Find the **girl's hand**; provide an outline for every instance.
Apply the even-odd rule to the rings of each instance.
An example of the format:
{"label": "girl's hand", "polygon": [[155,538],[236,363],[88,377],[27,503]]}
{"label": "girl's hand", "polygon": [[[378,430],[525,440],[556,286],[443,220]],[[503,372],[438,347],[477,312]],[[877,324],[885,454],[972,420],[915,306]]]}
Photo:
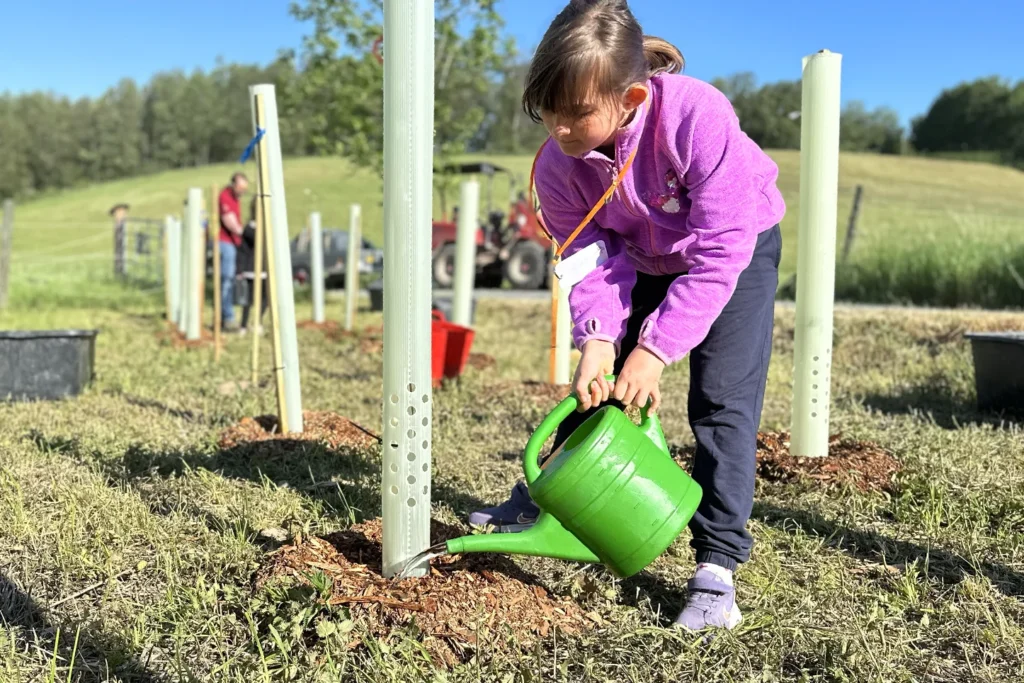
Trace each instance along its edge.
{"label": "girl's hand", "polygon": [[611,342],[596,340],[589,340],[584,346],[581,359],[576,369],[573,385],[574,390],[580,402],[579,411],[584,412],[608,400],[611,394],[612,386],[605,376],[613,373],[615,360],[615,347]]}
{"label": "girl's hand", "polygon": [[660,407],[661,401],[659,383],[665,364],[653,354],[641,347],[637,347],[628,357],[621,372],[616,380],[614,388],[614,398],[627,406],[634,405],[641,408],[646,405],[649,399],[652,403],[649,413],[654,415]]}

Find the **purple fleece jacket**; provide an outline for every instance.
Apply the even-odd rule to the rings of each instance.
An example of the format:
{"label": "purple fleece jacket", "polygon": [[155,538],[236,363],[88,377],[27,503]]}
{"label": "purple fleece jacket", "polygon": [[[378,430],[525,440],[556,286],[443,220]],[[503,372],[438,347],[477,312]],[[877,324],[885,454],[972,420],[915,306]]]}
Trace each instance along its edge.
{"label": "purple fleece jacket", "polygon": [[573,287],[569,296],[575,346],[580,349],[592,338],[614,342],[617,354],[625,333],[637,271],[655,275],[679,273],[662,304],[642,325],[639,343],[667,364],[680,360],[702,341],[735,290],[738,275],[749,265],[758,234],[780,222],[786,207],[776,184],[778,167],[742,130],[729,100],[712,85],[684,75],[660,74],[648,80],[650,95],[628,124],[616,134],[614,162],[595,150],[578,159],[564,155],[553,141],[547,141],[538,159],[535,182],[544,222],[561,245],[607,189],[634,148],[638,148],[634,162],[608,205],[604,206],[562,255],[566,258],[593,242],[604,240],[610,258]]}

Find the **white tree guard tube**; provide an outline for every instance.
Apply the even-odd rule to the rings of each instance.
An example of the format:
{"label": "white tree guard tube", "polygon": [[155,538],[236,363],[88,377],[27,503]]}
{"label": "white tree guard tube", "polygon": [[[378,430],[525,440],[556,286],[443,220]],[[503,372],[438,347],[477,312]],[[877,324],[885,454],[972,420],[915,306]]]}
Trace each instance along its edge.
{"label": "white tree guard tube", "polygon": [[461,183],[461,190],[456,240],[456,255],[452,315],[452,322],[467,327],[471,326],[472,299],[476,265],[476,237],[479,224],[478,218],[479,208],[479,183],[473,179]]}
{"label": "white tree guard tube", "polygon": [[173,323],[177,323],[180,319],[181,295],[181,242],[180,225],[174,217],[168,215],[165,219],[165,230],[164,239],[167,251],[167,273],[165,285],[168,298],[168,320]]}
{"label": "white tree guard tube", "polygon": [[324,267],[323,246],[321,222],[321,216],[319,212],[314,212],[309,215],[311,269],[310,274],[312,286],[312,307],[313,321],[318,324],[324,322]]}
{"label": "white tree guard tube", "polygon": [[268,243],[268,248],[273,249],[277,275],[275,286],[277,295],[281,352],[283,368],[287,424],[290,432],[303,432],[302,404],[292,271],[289,238],[289,232],[276,99],[275,86],[271,84],[259,84],[248,88],[252,104],[254,132],[256,127],[255,95],[261,94],[264,102],[265,132],[260,149],[267,155],[269,179],[267,189],[270,195],[270,232],[272,244]]}
{"label": "white tree guard tube", "polygon": [[571,323],[571,319],[568,299],[570,288],[561,286],[557,279],[552,274],[553,286],[558,287],[558,305],[556,323],[555,370],[554,382],[558,384],[568,384],[570,380]]}
{"label": "white tree guard tube", "polygon": [[185,258],[189,261],[185,290],[188,294],[186,302],[187,313],[186,324],[186,338],[191,341],[199,340],[201,331],[200,301],[203,293],[200,289],[201,276],[205,263],[203,232],[201,223],[202,193],[201,188],[190,188],[187,197],[187,219],[186,228],[188,235],[188,250],[185,254]]}
{"label": "white tree guard tube", "polygon": [[[345,330],[349,331],[353,329],[360,289],[359,272],[362,239],[361,234],[361,206],[353,203],[350,207],[350,219],[348,237],[348,246],[346,265],[346,281],[345,285],[346,293]],[[360,248],[354,248],[353,245],[359,245]]]}
{"label": "white tree guard tube", "polygon": [[833,324],[839,151],[841,54],[823,50],[803,59],[801,125],[800,208],[797,248],[796,311],[794,350],[794,387],[792,409],[791,454],[801,456],[828,456],[830,396],[830,377]]}
{"label": "white tree guard tube", "polygon": [[[434,0],[384,0],[384,34],[387,52],[384,61],[384,250],[384,364],[382,508],[383,512],[383,575],[394,576],[406,562],[429,546],[432,394],[431,381],[431,242],[434,51]],[[410,570],[410,575],[422,576],[427,572],[426,562]]]}

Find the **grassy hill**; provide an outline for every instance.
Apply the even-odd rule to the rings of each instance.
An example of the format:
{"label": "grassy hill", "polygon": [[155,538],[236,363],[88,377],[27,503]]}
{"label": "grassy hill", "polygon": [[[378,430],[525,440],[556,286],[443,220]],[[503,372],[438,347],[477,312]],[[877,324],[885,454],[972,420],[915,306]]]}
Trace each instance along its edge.
{"label": "grassy hill", "polygon": [[[841,156],[839,209],[837,227],[841,246],[856,184],[865,188],[851,262],[837,273],[837,290],[840,297],[864,300],[896,300],[949,305],[1024,306],[1024,174],[1014,169],[977,162],[846,153]],[[188,187],[201,187],[208,196],[214,183],[221,187],[238,166],[215,165],[111,182],[37,198],[17,206],[13,262],[15,292],[26,277],[40,281],[39,272],[58,272],[66,279],[90,263],[104,272],[110,272],[110,220],[106,213],[115,202],[131,203],[131,216],[162,219],[167,214],[180,214]],[[285,160],[289,230],[293,235],[304,228],[309,211],[321,211],[325,227],[347,227],[348,206],[355,201],[362,205],[364,234],[382,243],[382,183],[374,174],[335,158],[298,158]],[[783,279],[795,272],[797,227],[799,218],[799,153],[791,150],[770,151],[780,168],[780,186],[789,207],[784,226]],[[529,176],[530,156],[488,158],[517,172],[521,183]],[[505,208],[509,185],[500,178],[494,188],[495,208]],[[440,216],[440,205],[435,192],[435,216]],[[449,195],[449,202],[457,201],[457,188]],[[245,170],[255,176],[252,161]]]}

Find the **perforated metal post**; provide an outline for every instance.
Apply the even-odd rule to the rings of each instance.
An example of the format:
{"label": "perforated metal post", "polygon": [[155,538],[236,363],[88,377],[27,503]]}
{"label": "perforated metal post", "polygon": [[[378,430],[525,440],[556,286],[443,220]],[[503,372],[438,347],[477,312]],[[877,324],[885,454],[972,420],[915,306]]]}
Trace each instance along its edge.
{"label": "perforated metal post", "polygon": [[803,59],[801,124],[800,205],[799,229],[797,245],[796,315],[794,349],[794,385],[792,411],[791,454],[802,456],[828,456],[830,396],[830,376],[833,324],[839,151],[841,54],[823,50]]}
{"label": "perforated metal post", "polygon": [[[289,432],[303,432],[303,422],[297,335],[294,307],[294,297],[288,223],[275,87],[272,83],[250,86],[249,93],[253,103],[253,121],[254,131],[261,126],[266,131],[259,145],[259,154],[265,154],[268,170],[269,215],[264,218],[268,238],[267,249],[273,251],[272,259],[277,276],[273,285],[276,291],[277,309],[281,356],[283,367],[285,408],[287,412],[287,426]],[[263,110],[262,121],[258,121],[256,95],[261,95]]]}
{"label": "perforated metal post", "polygon": [[454,279],[452,322],[467,327],[471,325],[472,300],[476,266],[476,236],[479,224],[478,218],[479,206],[479,183],[473,179],[461,183],[461,191],[456,239],[456,259]]}
{"label": "perforated metal post", "polygon": [[166,270],[165,287],[167,291],[168,311],[168,321],[175,323],[180,319],[181,293],[181,226],[173,216],[166,216],[165,221]]}
{"label": "perforated metal post", "polygon": [[[397,574],[408,560],[429,546],[431,448],[431,283],[430,263],[431,243],[434,34],[434,4],[432,0],[384,0],[384,112],[385,116],[384,161],[384,364],[382,509],[383,513],[383,571],[386,576]],[[411,575],[423,575],[428,567],[422,562]]]}
{"label": "perforated metal post", "polygon": [[312,291],[312,300],[313,322],[318,323],[324,323],[324,274],[323,247],[321,221],[321,216],[319,212],[312,212],[309,217],[310,241],[310,253],[311,265],[310,272]]}
{"label": "perforated metal post", "polygon": [[[350,332],[353,328],[360,288],[359,271],[359,259],[361,252],[361,206],[353,203],[350,207],[350,220],[348,236],[348,247],[346,263],[346,278],[345,282],[346,298],[345,329]],[[353,248],[352,245],[360,245],[360,248]]]}

